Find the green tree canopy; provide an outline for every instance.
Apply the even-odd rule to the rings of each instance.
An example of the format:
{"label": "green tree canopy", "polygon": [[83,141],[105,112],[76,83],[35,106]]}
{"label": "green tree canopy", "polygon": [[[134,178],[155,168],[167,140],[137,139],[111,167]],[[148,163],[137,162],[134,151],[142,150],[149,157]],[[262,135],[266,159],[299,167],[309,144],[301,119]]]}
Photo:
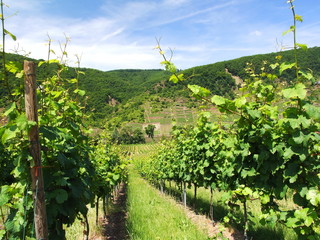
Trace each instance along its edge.
{"label": "green tree canopy", "polygon": [[145,126],[145,131],[148,137],[153,139],[154,137],[154,131],[156,127],[155,125],[149,124],[146,128]]}

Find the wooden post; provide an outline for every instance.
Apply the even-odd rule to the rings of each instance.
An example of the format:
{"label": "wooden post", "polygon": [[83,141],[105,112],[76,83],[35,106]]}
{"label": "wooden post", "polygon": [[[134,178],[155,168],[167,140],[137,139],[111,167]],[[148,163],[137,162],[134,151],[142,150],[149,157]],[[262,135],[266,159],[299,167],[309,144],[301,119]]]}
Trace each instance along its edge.
{"label": "wooden post", "polygon": [[30,130],[29,134],[30,148],[30,152],[33,158],[33,162],[31,170],[32,186],[34,209],[34,219],[35,227],[36,239],[43,240],[48,239],[47,219],[46,215],[46,211],[45,198],[43,176],[41,164],[41,154],[39,137],[37,105],[36,90],[35,64],[30,61],[24,61],[25,83],[25,103],[26,115],[29,121],[33,121],[37,123]]}
{"label": "wooden post", "polygon": [[248,236],[248,217],[247,206],[246,201],[247,201],[246,199],[243,203],[244,209],[244,240],[248,240],[249,239]]}
{"label": "wooden post", "polygon": [[187,194],[186,191],[187,193],[186,188],[186,182],[183,182],[183,202],[185,209],[187,206]]}
{"label": "wooden post", "polygon": [[210,218],[213,222],[214,218],[214,214],[213,203],[213,190],[211,186],[210,187]]}
{"label": "wooden post", "polygon": [[98,227],[99,221],[99,197],[97,197],[96,202],[96,224]]}
{"label": "wooden post", "polygon": [[196,207],[197,195],[197,184],[194,184],[194,200],[193,205],[194,211],[196,211]]}

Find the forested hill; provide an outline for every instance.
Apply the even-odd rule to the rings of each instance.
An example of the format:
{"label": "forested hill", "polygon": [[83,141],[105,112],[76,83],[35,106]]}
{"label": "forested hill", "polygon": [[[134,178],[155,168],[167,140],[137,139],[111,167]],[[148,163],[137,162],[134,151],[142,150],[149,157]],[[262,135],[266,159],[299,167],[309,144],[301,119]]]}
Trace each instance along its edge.
{"label": "forested hill", "polygon": [[152,90],[158,83],[165,82],[170,74],[162,70],[134,70],[130,69],[124,70],[117,70],[104,72],[93,69],[81,69],[85,74],[80,76],[79,82],[80,88],[84,89],[89,97],[88,103],[90,108],[95,110],[95,118],[98,119],[105,118],[105,115],[115,111],[115,106],[120,103],[126,103],[128,100],[141,95]]}
{"label": "forested hill", "polygon": [[[84,68],[80,68],[79,71],[83,73],[78,76],[79,80],[79,88],[85,90],[88,100],[86,105],[88,112],[92,113],[94,120],[100,120],[111,114],[113,112],[117,111],[117,107],[122,103],[126,103],[128,100],[153,90],[157,85],[165,82],[171,74],[161,69],[148,70],[136,69],[130,69],[106,71],[101,71],[96,69]],[[37,79],[42,80],[53,75],[57,72],[58,66],[55,64],[51,64],[49,68],[44,64],[37,68]],[[28,58],[15,54],[6,54],[7,61],[13,61],[23,63],[23,60],[31,60],[37,63],[42,60],[39,60]],[[69,67],[61,76],[68,79],[73,79],[77,77],[77,73],[75,68]],[[6,105],[5,99],[7,92],[4,85],[0,84],[0,108]],[[10,86],[12,88],[20,83],[10,74]],[[0,62],[2,58],[0,55]]]}
{"label": "forested hill", "polygon": [[[136,119],[143,120],[143,110],[140,109],[138,113],[133,110],[139,109],[143,102],[151,94],[155,94],[160,97],[167,97],[171,98],[183,95],[188,96],[187,91],[183,91],[185,84],[196,84],[208,88],[215,94],[232,97],[236,88],[235,77],[241,79],[245,79],[247,75],[245,69],[250,62],[258,74],[262,67],[277,62],[294,62],[294,52],[291,50],[278,53],[263,54],[238,58],[233,60],[225,61],[192,68],[181,71],[187,76],[194,76],[186,83],[173,84],[168,81],[170,74],[163,70],[137,70],[127,69],[123,70],[103,71],[85,68],[80,69],[84,74],[79,77],[79,87],[86,91],[88,97],[87,110],[92,112],[95,120],[103,119],[107,116],[111,116],[121,110],[121,103],[126,105],[127,112],[136,116],[126,118],[129,122],[131,118]],[[305,51],[300,48],[297,52],[299,62],[300,69],[311,69],[317,80],[320,75],[320,47],[313,47]],[[8,61],[23,61],[24,57],[13,54],[7,54]],[[7,93],[2,84],[0,87],[0,108],[5,105],[3,96]],[[70,68],[63,74],[68,78],[76,78],[76,72],[74,68]],[[40,67],[37,74],[39,79],[44,78],[48,73],[48,69]],[[290,79],[294,78],[294,74],[286,71],[284,78]],[[275,58],[281,54],[281,59]],[[12,80],[13,86],[17,80]],[[55,71],[54,66],[50,71]]]}
{"label": "forested hill", "polygon": [[[265,71],[272,71],[269,65],[278,62],[280,63],[285,62],[294,62],[294,51],[292,50],[266,54],[261,54],[243,57],[236,59],[225,61],[215,63],[196,67],[185,70],[184,73],[189,76],[194,74],[192,82],[199,85],[210,88],[215,94],[230,94],[223,91],[230,91],[232,83],[228,80],[228,85],[220,84],[218,82],[222,83],[221,79],[224,79],[227,71],[232,75],[244,79],[249,76],[245,69],[249,66],[247,65],[250,64],[256,73],[260,73],[263,66]],[[300,70],[309,71],[311,70],[316,79],[320,77],[320,47],[314,47],[307,50],[298,49],[297,54]],[[293,71],[287,71],[283,74],[283,78],[289,79],[293,79],[295,76]],[[220,92],[221,88],[223,92]]]}

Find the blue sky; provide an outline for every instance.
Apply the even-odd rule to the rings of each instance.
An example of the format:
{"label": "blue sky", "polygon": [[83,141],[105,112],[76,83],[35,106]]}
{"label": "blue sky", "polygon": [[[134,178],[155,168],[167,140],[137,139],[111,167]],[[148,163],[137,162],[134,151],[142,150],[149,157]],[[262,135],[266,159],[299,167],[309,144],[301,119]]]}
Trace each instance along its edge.
{"label": "blue sky", "polygon": [[[292,46],[292,35],[281,36],[292,24],[292,13],[286,0],[115,0],[6,0],[9,7],[5,9],[6,16],[14,15],[6,19],[6,28],[17,37],[17,42],[12,41],[8,38],[6,50],[11,51],[22,50],[29,53],[31,57],[46,59],[48,54],[48,34],[53,41],[52,47],[56,54],[61,56],[59,44],[65,42],[65,36],[71,39],[67,48],[69,64],[73,66],[76,61],[75,55],[81,56],[81,66],[103,70],[135,68],[142,69],[156,69],[161,68],[161,57],[154,48],[156,44],[156,38],[161,38],[162,48],[169,53],[169,47],[174,51],[173,60],[177,67],[181,69],[197,66],[254,54],[279,51],[283,48]],[[294,4],[296,13],[303,16],[304,22],[297,25],[298,42],[311,46],[320,46],[320,0],[296,0]]]}

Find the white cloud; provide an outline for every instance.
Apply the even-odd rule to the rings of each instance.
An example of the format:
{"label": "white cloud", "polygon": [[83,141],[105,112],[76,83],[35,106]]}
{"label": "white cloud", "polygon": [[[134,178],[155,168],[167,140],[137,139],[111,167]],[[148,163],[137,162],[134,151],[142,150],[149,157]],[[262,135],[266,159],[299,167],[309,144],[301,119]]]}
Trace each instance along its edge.
{"label": "white cloud", "polygon": [[161,58],[153,48],[152,46],[146,46],[126,45],[126,46],[114,44],[104,44],[100,45],[93,46],[84,50],[82,59],[83,59],[82,65],[89,67],[97,66],[101,69],[110,69],[139,68],[143,69],[154,68],[160,68],[160,64]]}
{"label": "white cloud", "polygon": [[297,29],[298,40],[296,40],[300,43],[305,44],[312,46],[320,46],[320,30],[319,25],[320,27],[320,22],[316,22],[314,23],[305,25]]}
{"label": "white cloud", "polygon": [[[18,14],[6,20],[6,28],[17,36],[19,44],[25,50],[32,53],[31,57],[38,58],[47,58],[47,33],[54,41],[54,49],[59,53],[59,42],[65,42],[65,35],[72,38],[67,50],[71,59],[75,54],[82,55],[82,66],[104,70],[124,68],[160,68],[161,56],[152,48],[156,45],[155,37],[161,36],[164,44],[174,49],[174,60],[178,68],[185,68],[246,55],[276,50],[277,40],[284,45],[292,45],[290,36],[281,37],[282,32],[289,26],[287,22],[262,19],[252,19],[250,13],[259,9],[246,9],[247,4],[259,6],[255,0],[244,0],[240,3],[233,0],[201,0],[156,0],[114,1],[106,0],[105,5],[100,7],[103,14],[86,17],[80,16],[72,17],[67,13],[57,16],[45,11],[46,4],[52,0],[14,0],[9,8],[11,12],[18,10]],[[299,25],[298,32],[298,41],[311,45],[319,45],[320,27],[320,21],[307,25]],[[8,39],[8,49],[12,49],[18,44]],[[77,60],[70,59],[71,64]]]}
{"label": "white cloud", "polygon": [[14,12],[25,13],[26,11],[30,12],[30,11],[34,12],[39,10],[42,9],[43,4],[44,4],[48,1],[30,0],[27,1],[23,0],[16,0],[12,1],[7,1],[10,2],[7,6],[9,7],[6,9],[5,8],[5,12]]}
{"label": "white cloud", "polygon": [[261,36],[262,34],[262,32],[258,30],[254,30],[256,31],[250,32],[251,37],[252,36]]}
{"label": "white cloud", "polygon": [[124,33],[125,28],[121,27],[123,28],[120,28],[113,32],[105,35],[105,36],[102,37],[100,41],[105,41],[122,33],[123,31]]}
{"label": "white cloud", "polygon": [[122,4],[117,2],[111,3],[107,1],[105,5],[100,8],[105,12],[105,14],[117,22],[125,22],[129,23],[138,19],[140,19],[147,15],[152,11],[156,9],[157,5],[157,4],[154,3],[149,1],[127,1],[126,3]]}
{"label": "white cloud", "polygon": [[166,5],[174,7],[179,6],[180,6],[189,2],[191,1],[189,0],[164,0],[163,4]]}
{"label": "white cloud", "polygon": [[187,10],[187,12],[171,18],[162,18],[161,21],[156,24],[158,26],[165,25],[180,21],[194,17],[205,14],[205,13],[214,12],[225,8],[234,4],[234,1],[230,1],[222,4],[216,5],[210,6],[212,7],[207,7],[207,8],[194,11],[192,8]]}

